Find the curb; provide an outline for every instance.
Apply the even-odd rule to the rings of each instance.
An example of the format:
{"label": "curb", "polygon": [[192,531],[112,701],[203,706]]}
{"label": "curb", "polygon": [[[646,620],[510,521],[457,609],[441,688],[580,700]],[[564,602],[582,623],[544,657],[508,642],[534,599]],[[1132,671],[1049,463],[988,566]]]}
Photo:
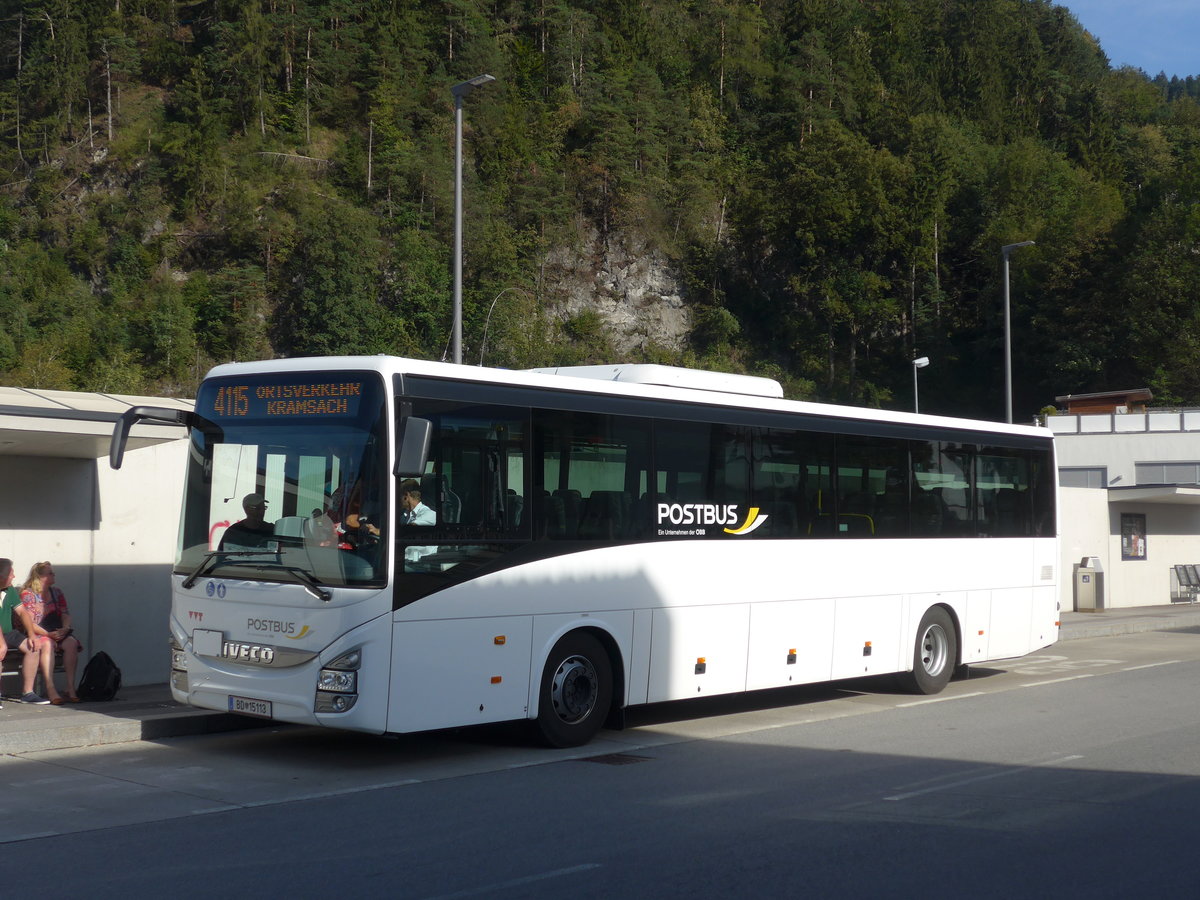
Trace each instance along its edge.
{"label": "curb", "polygon": [[59,750],[81,749],[103,745],[245,730],[279,723],[261,722],[252,718],[217,712],[211,713],[183,709],[145,718],[122,718],[97,715],[102,721],[49,724],[30,719],[27,727],[4,731],[2,753],[13,754]]}
{"label": "curb", "polygon": [[1116,619],[1107,619],[1104,612],[1094,613],[1074,613],[1071,621],[1060,627],[1059,641],[1099,637],[1106,637],[1155,631],[1165,631],[1200,626],[1200,609],[1193,612],[1173,612],[1167,615],[1150,615],[1134,616]]}

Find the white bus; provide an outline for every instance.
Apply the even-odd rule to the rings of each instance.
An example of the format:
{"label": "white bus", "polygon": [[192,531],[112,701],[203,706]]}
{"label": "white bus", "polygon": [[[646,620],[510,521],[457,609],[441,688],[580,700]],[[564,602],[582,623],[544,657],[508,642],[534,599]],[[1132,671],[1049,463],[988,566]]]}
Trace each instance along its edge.
{"label": "white bus", "polygon": [[[528,718],[552,746],[579,746],[633,705],[894,673],[920,694],[940,691],[958,666],[1023,655],[1058,639],[1056,475],[1052,434],[1046,429],[788,401],[773,380],[652,366],[505,371],[380,356],[283,360],[218,366],[202,382],[194,414],[143,406],[126,412],[113,435],[112,465],[118,468],[128,430],[141,419],[189,426],[190,447],[170,620],[172,693],[182,703],[293,722],[389,734]],[[431,511],[406,522],[414,493]]]}

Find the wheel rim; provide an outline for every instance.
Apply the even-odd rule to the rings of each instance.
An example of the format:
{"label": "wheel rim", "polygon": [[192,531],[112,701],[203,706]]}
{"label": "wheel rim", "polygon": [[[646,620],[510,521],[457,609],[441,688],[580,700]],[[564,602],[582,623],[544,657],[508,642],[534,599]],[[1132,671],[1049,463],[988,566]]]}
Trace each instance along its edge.
{"label": "wheel rim", "polygon": [[583,656],[573,655],[564,660],[555,671],[551,684],[550,699],[556,715],[565,724],[575,724],[586,718],[596,706],[599,688],[599,679],[595,668],[589,659]]}
{"label": "wheel rim", "polygon": [[931,624],[922,636],[921,645],[921,660],[922,666],[927,675],[935,677],[943,672],[947,664],[949,648],[949,639],[943,627],[938,624]]}

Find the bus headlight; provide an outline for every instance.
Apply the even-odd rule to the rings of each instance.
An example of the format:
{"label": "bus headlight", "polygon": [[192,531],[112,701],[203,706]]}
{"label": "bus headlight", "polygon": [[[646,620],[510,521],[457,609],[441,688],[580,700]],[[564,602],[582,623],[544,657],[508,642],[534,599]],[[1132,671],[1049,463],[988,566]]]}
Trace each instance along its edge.
{"label": "bus headlight", "polygon": [[361,651],[357,649],[348,652],[327,663],[318,671],[315,711],[339,713],[349,711],[357,702],[358,670],[361,665]]}
{"label": "bus headlight", "polygon": [[357,689],[357,672],[323,669],[319,673],[317,690],[344,693],[355,693]]}

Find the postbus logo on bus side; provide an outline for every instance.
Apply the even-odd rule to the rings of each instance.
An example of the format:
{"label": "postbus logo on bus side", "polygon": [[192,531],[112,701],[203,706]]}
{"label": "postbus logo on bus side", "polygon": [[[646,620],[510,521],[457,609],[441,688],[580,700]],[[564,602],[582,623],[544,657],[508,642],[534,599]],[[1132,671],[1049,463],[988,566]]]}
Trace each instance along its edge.
{"label": "postbus logo on bus side", "polygon": [[739,519],[738,504],[698,504],[658,503],[657,508],[657,520],[660,535],[707,535],[707,526],[723,526],[722,532],[733,535],[745,535],[754,531],[767,521],[769,517],[761,513],[759,507],[750,507],[744,519]]}

